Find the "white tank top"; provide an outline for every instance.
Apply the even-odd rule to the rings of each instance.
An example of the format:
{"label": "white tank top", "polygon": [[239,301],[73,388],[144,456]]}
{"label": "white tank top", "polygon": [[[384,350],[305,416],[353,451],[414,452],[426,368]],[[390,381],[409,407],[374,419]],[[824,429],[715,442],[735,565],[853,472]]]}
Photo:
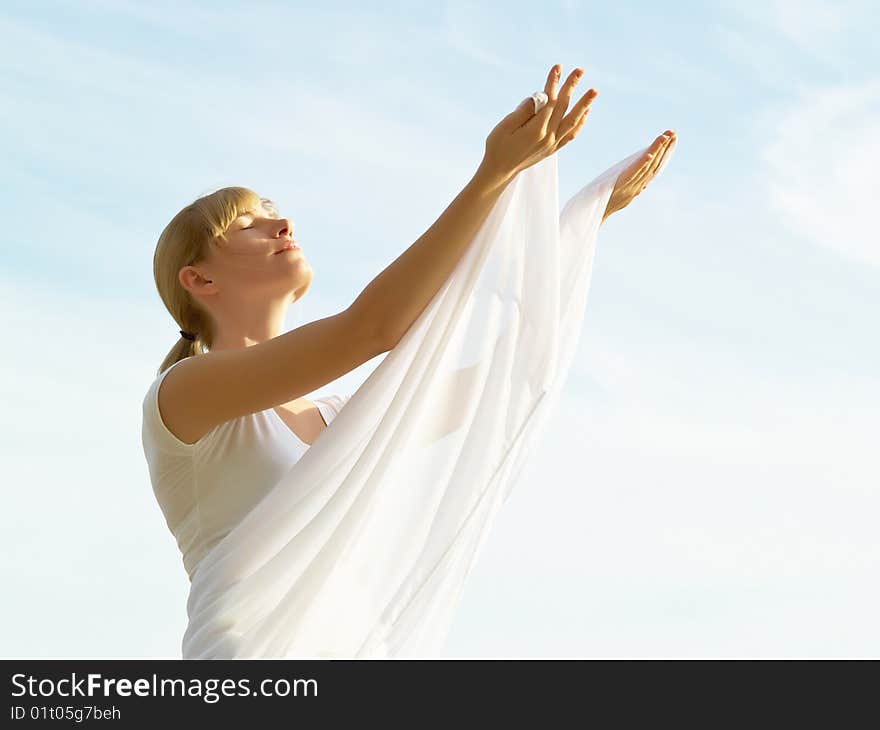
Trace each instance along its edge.
{"label": "white tank top", "polygon": [[[175,537],[190,581],[203,556],[236,525],[303,455],[310,446],[296,436],[273,408],[250,414],[219,424],[193,444],[184,443],[168,429],[161,417],[158,406],[159,385],[177,362],[160,374],[150,386],[143,401],[142,442],[154,493],[170,530]],[[330,395],[310,399],[318,408],[327,425],[351,396]]]}

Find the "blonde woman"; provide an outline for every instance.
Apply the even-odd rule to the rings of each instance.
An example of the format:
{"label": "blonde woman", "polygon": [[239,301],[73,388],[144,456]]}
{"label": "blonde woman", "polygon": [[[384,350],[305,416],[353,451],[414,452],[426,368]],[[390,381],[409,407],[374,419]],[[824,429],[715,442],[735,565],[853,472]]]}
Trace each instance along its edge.
{"label": "blonde woman", "polygon": [[[598,92],[591,88],[568,109],[583,70],[575,69],[561,85],[559,65],[550,70],[543,90],[527,98],[490,132],[478,170],[435,223],[380,274],[340,313],[282,332],[286,308],[306,294],[313,280],[305,243],[300,247],[293,220],[251,189],[229,186],[194,201],[175,216],[159,237],[154,260],[156,288],[181,332],[143,401],[143,443],[155,495],[178,545],[191,582],[183,658],[425,656],[440,648],[469,568],[560,392],[582,321],[597,229],[607,216],[627,206],[664,165],[676,135],[669,131],[586,186],[559,215],[555,153],[577,136]],[[384,352],[385,359],[355,393],[310,398],[313,392]]]}

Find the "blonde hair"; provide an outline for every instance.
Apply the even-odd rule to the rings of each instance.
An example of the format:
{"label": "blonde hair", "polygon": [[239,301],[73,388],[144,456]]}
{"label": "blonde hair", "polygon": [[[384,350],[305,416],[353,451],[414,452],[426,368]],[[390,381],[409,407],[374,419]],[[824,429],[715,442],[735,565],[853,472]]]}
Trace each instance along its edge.
{"label": "blonde hair", "polygon": [[178,277],[179,272],[183,267],[197,263],[206,257],[211,247],[225,241],[225,234],[232,222],[241,214],[263,207],[275,210],[274,202],[245,187],[224,187],[197,199],[178,212],[166,226],[159,237],[154,254],[153,267],[154,279],[160,298],[180,329],[196,335],[195,340],[190,341],[181,335],[160,365],[157,375],[175,363],[187,357],[208,353],[216,333],[215,324],[207,312],[203,310],[182,285]]}

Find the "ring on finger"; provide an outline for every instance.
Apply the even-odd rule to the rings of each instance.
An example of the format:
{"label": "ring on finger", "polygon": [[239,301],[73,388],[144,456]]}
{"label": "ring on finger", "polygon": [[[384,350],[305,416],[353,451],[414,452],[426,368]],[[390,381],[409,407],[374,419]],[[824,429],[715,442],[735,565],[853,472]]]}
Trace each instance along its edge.
{"label": "ring on finger", "polygon": [[539,110],[543,108],[548,102],[549,98],[547,94],[543,91],[539,91],[534,93],[530,97],[534,103],[534,114],[537,114]]}

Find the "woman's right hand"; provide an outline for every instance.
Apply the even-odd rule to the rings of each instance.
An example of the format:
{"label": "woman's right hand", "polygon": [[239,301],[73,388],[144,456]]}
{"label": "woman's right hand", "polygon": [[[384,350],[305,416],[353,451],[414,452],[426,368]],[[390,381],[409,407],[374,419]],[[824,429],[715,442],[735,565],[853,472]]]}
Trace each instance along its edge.
{"label": "woman's right hand", "polygon": [[592,87],[577,102],[569,113],[565,114],[573,92],[583,73],[582,69],[575,67],[557,93],[557,89],[562,67],[558,63],[550,71],[544,89],[549,102],[535,114],[533,98],[528,97],[512,112],[502,119],[487,137],[484,158],[480,165],[481,171],[493,178],[510,181],[519,173],[556,152],[575,137],[584,123],[592,102],[599,93]]}

